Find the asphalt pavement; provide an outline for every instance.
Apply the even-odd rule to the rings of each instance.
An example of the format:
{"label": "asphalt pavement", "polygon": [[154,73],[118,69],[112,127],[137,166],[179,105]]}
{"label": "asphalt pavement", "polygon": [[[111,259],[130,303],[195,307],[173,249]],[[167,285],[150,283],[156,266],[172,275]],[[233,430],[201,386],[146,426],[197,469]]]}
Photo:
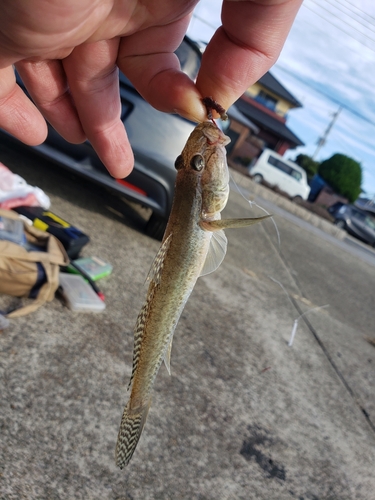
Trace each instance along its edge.
{"label": "asphalt pavement", "polygon": [[[129,207],[87,183],[68,176],[54,166],[1,143],[0,161],[51,196],[53,211],[87,233],[92,240],[83,252],[83,256],[98,256],[114,265],[113,275],[98,282],[107,299],[104,313],[73,313],[57,298],[31,315],[12,320],[10,327],[0,333],[0,499],[99,499],[122,500],[174,499],[225,500],[371,500],[375,499],[375,347],[365,339],[374,337],[375,265],[349,250],[344,242],[292,220],[280,212],[275,216],[281,243],[271,220],[250,228],[227,230],[229,244],[227,257],[218,271],[199,280],[177,326],[171,357],[171,377],[162,366],[156,381],[151,410],[141,439],[130,465],[121,472],[114,464],[114,449],[131,371],[134,324],[145,294],[144,280],[160,244],[142,234],[145,213]],[[234,191],[224,215],[229,217],[257,215],[261,212]],[[288,346],[294,324],[297,328],[292,346]],[[0,297],[0,306],[8,300]]]}

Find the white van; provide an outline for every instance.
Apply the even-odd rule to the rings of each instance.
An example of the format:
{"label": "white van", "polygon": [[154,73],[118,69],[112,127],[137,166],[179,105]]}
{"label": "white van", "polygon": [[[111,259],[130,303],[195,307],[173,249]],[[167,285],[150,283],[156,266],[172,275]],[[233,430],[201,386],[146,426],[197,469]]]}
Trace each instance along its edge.
{"label": "white van", "polygon": [[286,192],[292,198],[301,198],[306,200],[310,192],[310,188],[307,182],[307,178],[305,170],[293,162],[285,159],[274,151],[266,148],[263,151],[256,162],[250,169],[250,174],[255,182],[261,183],[263,179],[268,183],[272,185],[277,185],[281,190]]}

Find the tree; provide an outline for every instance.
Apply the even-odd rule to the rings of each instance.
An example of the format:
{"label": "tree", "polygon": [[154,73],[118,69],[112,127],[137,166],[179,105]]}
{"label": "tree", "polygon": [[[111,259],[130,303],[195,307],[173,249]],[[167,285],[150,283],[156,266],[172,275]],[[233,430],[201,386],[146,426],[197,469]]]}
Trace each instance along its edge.
{"label": "tree", "polygon": [[303,168],[306,172],[308,180],[311,180],[317,172],[318,171],[319,163],[311,158],[310,156],[304,154],[300,154],[295,158],[294,162],[296,163]]}
{"label": "tree", "polygon": [[339,194],[345,197],[352,203],[357,199],[361,191],[362,173],[362,169],[360,163],[345,155],[341,154],[334,154],[332,157],[322,162],[319,167],[318,173],[332,188],[335,191]]}

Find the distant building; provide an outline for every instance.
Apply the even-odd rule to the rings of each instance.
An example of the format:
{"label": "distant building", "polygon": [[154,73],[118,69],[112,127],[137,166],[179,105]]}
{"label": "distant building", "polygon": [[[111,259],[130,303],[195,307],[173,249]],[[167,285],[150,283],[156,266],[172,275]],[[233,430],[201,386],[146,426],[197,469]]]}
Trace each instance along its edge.
{"label": "distant building", "polygon": [[293,149],[304,144],[286,125],[288,111],[303,106],[269,71],[246,91],[235,104],[239,111],[258,128],[258,133],[251,130],[245,139],[237,143],[236,139],[239,132],[239,126],[235,131],[231,126],[227,134],[232,136],[232,148],[228,155],[232,163],[247,165],[260,154],[265,147],[272,149],[282,155],[289,149]]}

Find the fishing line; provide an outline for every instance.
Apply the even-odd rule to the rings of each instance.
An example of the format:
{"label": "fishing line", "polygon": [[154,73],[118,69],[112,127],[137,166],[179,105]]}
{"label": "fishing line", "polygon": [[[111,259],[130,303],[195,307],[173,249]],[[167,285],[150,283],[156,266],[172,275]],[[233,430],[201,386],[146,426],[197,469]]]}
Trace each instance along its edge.
{"label": "fishing line", "polygon": [[[294,321],[288,345],[290,347],[292,346],[294,341],[298,326],[298,322],[305,314],[321,309],[329,307],[328,303],[327,305],[319,306],[310,309],[299,315]],[[230,178],[241,197],[247,201],[250,205],[250,207],[255,206],[264,212],[268,215],[272,215],[268,211],[259,205],[253,200],[250,200],[245,196],[233,177],[232,173],[229,169]],[[282,283],[270,276],[267,277],[278,284],[282,289],[288,298],[294,310],[295,308],[295,304],[291,298],[290,295]],[[273,223],[276,231],[278,242],[278,248],[280,251],[280,234],[276,223],[273,217],[270,217]]]}
{"label": "fishing line", "polygon": [[[315,307],[308,310],[298,316],[294,321],[290,338],[288,344],[289,348],[293,345],[294,339],[297,331],[298,323],[299,319],[303,317],[305,314],[325,308],[329,307],[329,304],[325,304],[327,305],[319,306]],[[285,288],[282,283],[270,276],[267,277],[276,283],[280,286],[287,296],[293,307],[294,309],[295,305],[290,296],[288,292]]]}
{"label": "fishing line", "polygon": [[236,182],[233,176],[231,171],[229,169],[229,172],[230,178],[239,194],[240,194],[242,198],[248,202],[251,208],[252,208],[253,205],[263,211],[266,215],[270,215],[271,217],[270,218],[274,226],[277,236],[278,244],[279,250],[281,245],[280,233],[277,226],[275,219],[274,221],[274,216],[271,215],[268,211],[253,200],[249,200],[243,193]]}

